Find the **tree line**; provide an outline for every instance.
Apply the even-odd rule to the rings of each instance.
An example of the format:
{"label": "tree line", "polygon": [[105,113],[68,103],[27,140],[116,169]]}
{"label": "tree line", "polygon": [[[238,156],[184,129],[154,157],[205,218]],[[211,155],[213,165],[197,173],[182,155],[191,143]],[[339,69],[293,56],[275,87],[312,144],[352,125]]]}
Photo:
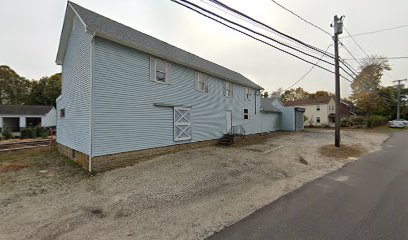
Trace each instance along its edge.
{"label": "tree line", "polygon": [[57,73],[51,76],[43,77],[38,80],[30,80],[18,74],[11,68],[5,65],[0,65],[0,104],[5,105],[43,105],[56,106],[56,98],[61,94],[61,73]]}
{"label": "tree line", "polygon": [[[383,116],[389,119],[396,119],[397,99],[397,88],[393,86],[382,86],[382,78],[385,72],[391,70],[388,60],[382,57],[372,56],[362,62],[357,75],[353,80],[351,84],[352,94],[347,98],[343,98],[342,101],[355,105],[360,113],[368,116],[377,115]],[[322,96],[336,96],[332,93],[327,91],[317,91],[313,93],[308,92],[301,87],[293,88],[283,91],[281,88],[271,93],[265,92],[263,93],[263,97],[269,97],[278,98],[282,101],[292,101],[300,99],[316,98]],[[401,88],[401,117],[408,119],[408,88]]]}

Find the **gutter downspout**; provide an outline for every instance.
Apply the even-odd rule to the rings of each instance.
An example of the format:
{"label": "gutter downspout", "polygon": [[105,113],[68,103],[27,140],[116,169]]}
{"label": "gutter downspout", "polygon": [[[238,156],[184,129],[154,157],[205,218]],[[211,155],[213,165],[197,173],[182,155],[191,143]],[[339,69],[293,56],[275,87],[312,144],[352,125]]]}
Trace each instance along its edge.
{"label": "gutter downspout", "polygon": [[94,98],[93,93],[93,84],[94,68],[94,64],[93,66],[94,60],[94,53],[95,37],[95,33],[92,33],[91,45],[90,58],[90,65],[91,69],[90,74],[90,99],[90,129],[89,138],[90,144],[89,142],[90,149],[88,163],[88,171],[92,173],[92,167],[93,147],[93,102]]}

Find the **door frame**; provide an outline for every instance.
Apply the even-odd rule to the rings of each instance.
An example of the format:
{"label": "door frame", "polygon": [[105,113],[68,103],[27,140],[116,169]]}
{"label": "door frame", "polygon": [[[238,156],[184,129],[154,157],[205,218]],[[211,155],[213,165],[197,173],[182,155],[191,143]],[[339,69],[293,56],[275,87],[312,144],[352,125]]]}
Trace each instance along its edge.
{"label": "door frame", "polygon": [[[233,129],[232,128],[232,111],[230,110],[226,110],[225,115],[226,113],[225,117],[226,115],[226,132],[228,135],[229,130]],[[228,113],[230,117],[230,128],[229,126],[228,117]]]}

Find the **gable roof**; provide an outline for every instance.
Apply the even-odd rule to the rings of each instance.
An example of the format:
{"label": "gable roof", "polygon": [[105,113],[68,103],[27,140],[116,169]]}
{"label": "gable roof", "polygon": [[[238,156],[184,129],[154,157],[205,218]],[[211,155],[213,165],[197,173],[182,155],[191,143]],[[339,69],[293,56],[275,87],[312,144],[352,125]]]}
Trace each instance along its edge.
{"label": "gable roof", "polygon": [[262,90],[263,88],[242,75],[236,72],[202,58],[148,35],[117,22],[80,6],[72,2],[68,2],[65,20],[57,56],[56,64],[62,64],[68,38],[71,25],[69,18],[73,17],[73,11],[79,17],[86,27],[87,31],[91,32],[96,36],[101,37],[155,56],[161,58],[186,66],[196,69],[196,70],[246,86],[253,88]]}
{"label": "gable roof", "polygon": [[273,101],[275,101],[275,99],[271,98],[261,98],[261,107],[262,111],[267,112],[281,112],[278,108],[273,105]]}
{"label": "gable roof", "polygon": [[49,106],[31,105],[0,105],[0,115],[45,115],[52,110],[53,106]]}
{"label": "gable roof", "polygon": [[301,99],[293,101],[288,101],[284,102],[284,105],[287,106],[302,106],[311,105],[328,104],[332,98],[333,99],[335,98],[332,96],[321,96],[319,97],[313,98]]}

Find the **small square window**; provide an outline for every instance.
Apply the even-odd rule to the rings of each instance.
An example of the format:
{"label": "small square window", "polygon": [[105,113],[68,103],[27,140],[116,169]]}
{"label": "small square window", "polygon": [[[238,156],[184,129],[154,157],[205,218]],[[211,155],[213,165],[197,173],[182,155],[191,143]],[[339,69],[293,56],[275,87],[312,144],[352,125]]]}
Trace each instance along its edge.
{"label": "small square window", "polygon": [[244,109],[244,120],[248,120],[249,118],[249,109]]}
{"label": "small square window", "polygon": [[65,108],[61,109],[60,110],[60,118],[64,118],[65,116]]}
{"label": "small square window", "polygon": [[166,63],[160,60],[156,60],[156,81],[163,82],[167,81],[166,80]]}
{"label": "small square window", "polygon": [[318,104],[316,107],[316,111],[320,111],[320,106]]}
{"label": "small square window", "polygon": [[320,123],[320,117],[316,117],[316,122],[319,123]]}

